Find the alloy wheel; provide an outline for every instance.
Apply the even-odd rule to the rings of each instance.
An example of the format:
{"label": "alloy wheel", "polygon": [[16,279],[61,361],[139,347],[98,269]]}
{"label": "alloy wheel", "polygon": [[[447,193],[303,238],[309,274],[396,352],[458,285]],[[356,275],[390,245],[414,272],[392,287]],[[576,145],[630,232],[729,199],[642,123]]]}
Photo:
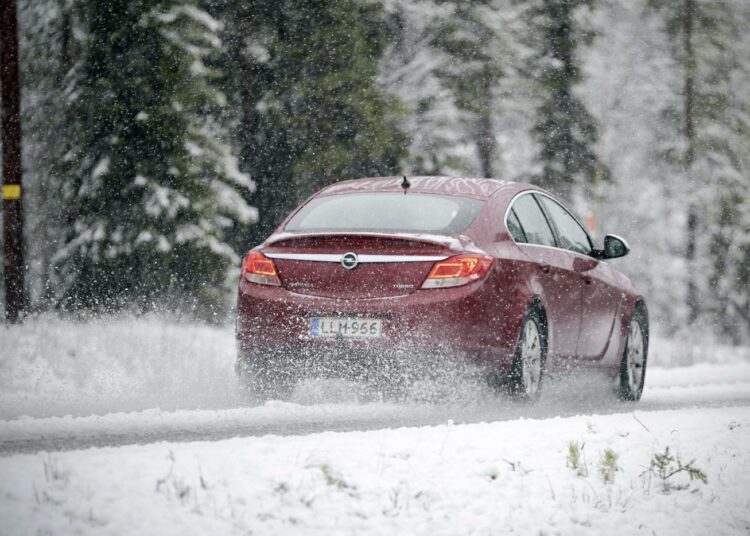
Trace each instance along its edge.
{"label": "alloy wheel", "polygon": [[542,369],[542,344],[540,332],[537,322],[533,319],[528,319],[524,327],[523,342],[521,348],[521,361],[522,365],[521,375],[523,394],[525,398],[534,399],[539,391]]}
{"label": "alloy wheel", "polygon": [[642,381],[644,369],[644,355],[643,336],[640,324],[635,320],[631,321],[627,338],[626,355],[626,371],[628,386],[630,393],[637,394],[640,389]]}

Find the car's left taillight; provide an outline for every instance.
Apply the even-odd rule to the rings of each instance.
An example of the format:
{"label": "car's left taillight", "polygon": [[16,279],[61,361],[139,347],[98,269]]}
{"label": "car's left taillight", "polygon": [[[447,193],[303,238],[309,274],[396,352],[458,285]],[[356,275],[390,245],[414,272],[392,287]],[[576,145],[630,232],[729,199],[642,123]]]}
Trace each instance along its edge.
{"label": "car's left taillight", "polygon": [[243,263],[242,276],[246,281],[257,284],[276,286],[281,286],[281,281],[273,261],[258,251],[251,251],[245,258]]}
{"label": "car's left taillight", "polygon": [[423,289],[432,288],[441,288],[461,286],[477,280],[483,277],[490,269],[493,263],[492,257],[481,255],[458,255],[435,263],[432,269],[422,285]]}

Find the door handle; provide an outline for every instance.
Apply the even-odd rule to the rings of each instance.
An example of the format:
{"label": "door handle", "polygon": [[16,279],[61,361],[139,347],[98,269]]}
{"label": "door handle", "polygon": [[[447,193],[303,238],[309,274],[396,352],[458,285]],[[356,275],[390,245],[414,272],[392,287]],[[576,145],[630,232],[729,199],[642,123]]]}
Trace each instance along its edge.
{"label": "door handle", "polygon": [[550,265],[546,264],[542,264],[541,266],[540,264],[540,269],[543,273],[547,274],[550,273],[550,269],[551,269]]}

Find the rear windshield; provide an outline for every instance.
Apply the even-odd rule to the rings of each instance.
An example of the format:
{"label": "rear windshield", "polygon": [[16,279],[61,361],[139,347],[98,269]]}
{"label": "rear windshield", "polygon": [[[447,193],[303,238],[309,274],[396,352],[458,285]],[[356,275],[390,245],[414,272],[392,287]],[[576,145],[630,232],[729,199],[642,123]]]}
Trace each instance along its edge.
{"label": "rear windshield", "polygon": [[398,232],[416,232],[442,234],[457,234],[466,230],[482,207],[483,201],[470,198],[429,194],[385,192],[370,192],[317,197],[313,199],[294,215],[285,227],[285,231],[333,231]]}

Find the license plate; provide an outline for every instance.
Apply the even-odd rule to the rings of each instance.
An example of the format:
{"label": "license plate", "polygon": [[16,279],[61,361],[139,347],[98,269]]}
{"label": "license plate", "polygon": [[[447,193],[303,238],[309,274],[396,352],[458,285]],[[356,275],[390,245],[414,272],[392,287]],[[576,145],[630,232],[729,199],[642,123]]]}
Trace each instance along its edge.
{"label": "license plate", "polygon": [[382,333],[382,320],[378,319],[338,317],[314,317],[310,319],[310,337],[336,338],[338,337],[349,338],[374,338],[381,337]]}

